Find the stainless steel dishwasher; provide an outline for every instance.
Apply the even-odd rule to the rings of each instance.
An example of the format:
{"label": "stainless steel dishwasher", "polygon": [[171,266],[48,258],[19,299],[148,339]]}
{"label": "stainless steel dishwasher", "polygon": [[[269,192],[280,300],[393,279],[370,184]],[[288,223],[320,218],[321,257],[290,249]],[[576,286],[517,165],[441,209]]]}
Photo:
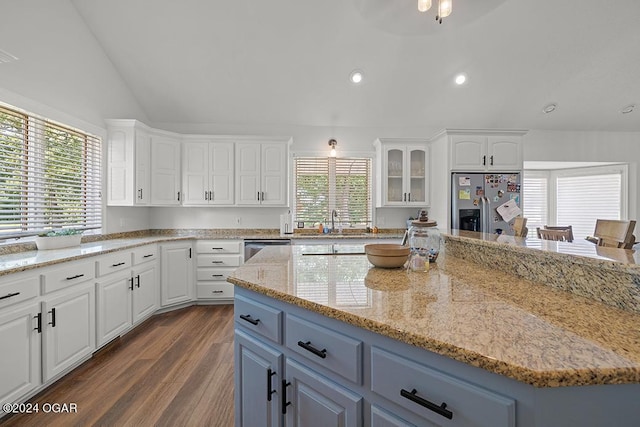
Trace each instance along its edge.
{"label": "stainless steel dishwasher", "polygon": [[291,239],[244,239],[244,262],[246,262],[252,257],[265,247],[272,246],[287,246],[291,245]]}

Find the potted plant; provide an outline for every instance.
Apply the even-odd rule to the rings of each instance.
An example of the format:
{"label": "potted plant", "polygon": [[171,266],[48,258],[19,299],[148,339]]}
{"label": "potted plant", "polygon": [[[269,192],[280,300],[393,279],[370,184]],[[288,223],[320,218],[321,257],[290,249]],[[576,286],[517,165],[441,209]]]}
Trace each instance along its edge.
{"label": "potted plant", "polygon": [[36,237],[36,245],[39,250],[57,249],[81,245],[82,230],[72,229],[63,229],[59,230],[51,231],[41,234]]}

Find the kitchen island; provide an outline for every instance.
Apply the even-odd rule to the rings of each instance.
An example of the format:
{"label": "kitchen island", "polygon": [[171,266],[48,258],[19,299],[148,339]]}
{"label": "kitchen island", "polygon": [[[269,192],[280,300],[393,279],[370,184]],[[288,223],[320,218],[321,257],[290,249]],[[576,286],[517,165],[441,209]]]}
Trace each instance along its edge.
{"label": "kitchen island", "polygon": [[[236,419],[240,425],[252,425],[242,422],[249,376],[247,353],[257,354],[257,348],[279,355],[268,369],[277,380],[292,384],[270,388],[272,401],[284,402],[284,418],[288,423],[300,418],[306,404],[314,420],[335,413],[357,425],[424,425],[427,421],[439,425],[524,426],[583,425],[636,425],[640,415],[640,315],[545,283],[523,278],[523,273],[474,262],[493,251],[511,252],[506,256],[536,256],[547,261],[532,261],[533,269],[549,269],[549,262],[562,264],[566,255],[568,275],[586,265],[607,267],[612,271],[636,268],[627,264],[592,257],[580,258],[557,249],[543,250],[503,244],[478,236],[459,236],[455,233],[445,236],[446,250],[427,274],[374,268],[363,255],[308,255],[308,246],[266,249],[227,279],[236,285],[236,352],[237,374]],[[323,383],[326,390],[339,389],[341,398],[319,397]],[[536,270],[537,278],[548,277]],[[463,256],[466,249],[474,253]]]}

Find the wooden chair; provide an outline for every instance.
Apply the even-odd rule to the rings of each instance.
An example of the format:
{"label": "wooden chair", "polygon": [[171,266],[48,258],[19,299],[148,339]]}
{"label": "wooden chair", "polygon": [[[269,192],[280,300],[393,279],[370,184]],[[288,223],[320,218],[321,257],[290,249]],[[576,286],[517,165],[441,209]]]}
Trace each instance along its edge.
{"label": "wooden chair", "polygon": [[515,237],[526,237],[528,233],[528,228],[526,227],[527,219],[528,218],[520,217],[516,217],[513,224],[514,234]]}
{"label": "wooden chair", "polygon": [[573,242],[573,235],[571,226],[565,227],[554,227],[550,228],[546,226],[544,228],[536,227],[537,234],[539,238],[545,240],[560,241]]}
{"label": "wooden chair", "polygon": [[631,249],[635,243],[635,237],[633,234],[636,223],[636,220],[613,220],[597,219],[593,238],[590,236],[586,239],[595,243],[599,246],[611,247],[627,249]]}

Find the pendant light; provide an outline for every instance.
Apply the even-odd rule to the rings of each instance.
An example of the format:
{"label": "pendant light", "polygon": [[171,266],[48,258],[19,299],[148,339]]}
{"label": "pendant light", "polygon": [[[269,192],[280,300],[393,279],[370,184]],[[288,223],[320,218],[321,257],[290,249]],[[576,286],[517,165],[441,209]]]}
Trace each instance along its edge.
{"label": "pendant light", "polygon": [[447,17],[451,14],[452,10],[452,0],[439,0],[438,7],[438,14],[436,15],[436,19],[440,24],[442,23],[442,19]]}
{"label": "pendant light", "polygon": [[432,0],[418,0],[418,10],[421,12],[425,12],[429,10],[431,8],[432,4]]}

